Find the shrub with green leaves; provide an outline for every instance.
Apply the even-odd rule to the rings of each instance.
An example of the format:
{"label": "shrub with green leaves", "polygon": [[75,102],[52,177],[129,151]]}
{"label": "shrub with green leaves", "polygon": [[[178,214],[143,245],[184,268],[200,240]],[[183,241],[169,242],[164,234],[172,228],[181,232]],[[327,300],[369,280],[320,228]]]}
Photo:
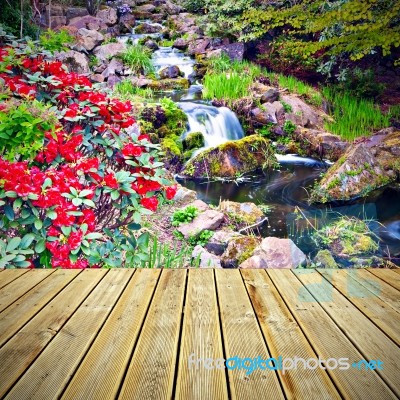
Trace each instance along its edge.
{"label": "shrub with green leaves", "polygon": [[6,159],[11,161],[16,159],[21,160],[33,158],[42,147],[44,143],[44,132],[49,131],[53,131],[58,120],[56,116],[52,111],[51,108],[36,100],[28,102],[24,101],[20,102],[10,102],[6,103],[2,111],[0,111],[0,154]]}
{"label": "shrub with green leaves", "polygon": [[198,213],[198,209],[194,206],[188,206],[184,209],[183,209],[175,211],[172,217],[172,226],[179,226],[180,224],[192,221],[197,215]]}
{"label": "shrub with green leaves", "polygon": [[213,236],[214,232],[209,230],[203,230],[199,235],[191,237],[188,239],[188,243],[193,246],[199,245],[202,246],[206,245],[209,241],[212,236]]}
{"label": "shrub with green leaves", "polygon": [[53,53],[60,51],[64,51],[68,49],[68,45],[71,45],[75,43],[74,36],[70,35],[68,31],[62,29],[58,31],[54,31],[49,29],[42,33],[39,38],[39,43],[44,49]]}

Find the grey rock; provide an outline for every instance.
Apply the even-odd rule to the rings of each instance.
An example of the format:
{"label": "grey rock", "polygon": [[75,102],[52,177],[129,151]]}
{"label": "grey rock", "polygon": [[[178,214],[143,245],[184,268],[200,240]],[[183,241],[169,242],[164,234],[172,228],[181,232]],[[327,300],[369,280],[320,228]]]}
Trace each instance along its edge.
{"label": "grey rock", "polygon": [[126,45],[122,43],[108,43],[110,44],[105,44],[98,47],[94,49],[93,53],[98,59],[102,61],[106,61],[110,58],[114,57],[123,53],[126,49]]}
{"label": "grey rock", "polygon": [[88,15],[86,15],[86,16],[73,18],[69,21],[68,26],[72,26],[78,28],[76,29],[85,28],[91,30],[95,30],[97,31],[102,30],[106,31],[107,29],[107,25],[100,19],[96,17]]}
{"label": "grey rock", "polygon": [[64,16],[52,16],[48,17],[47,15],[46,20],[46,24],[49,28],[53,29],[66,25],[67,21],[66,17]]}
{"label": "grey rock", "polygon": [[77,72],[75,73],[85,74],[90,72],[89,63],[88,57],[80,52],[73,50],[69,50],[71,51],[57,53],[56,58],[66,64],[70,71]]}
{"label": "grey rock", "polygon": [[81,43],[86,50],[90,51],[92,50],[101,43],[103,42],[104,38],[102,34],[95,30],[89,30],[85,28],[80,28],[77,33],[79,38],[80,43]]}
{"label": "grey rock", "polygon": [[108,8],[100,10],[96,15],[96,17],[100,19],[108,26],[112,26],[116,24],[118,19],[116,10],[113,8],[108,7]]}
{"label": "grey rock", "polygon": [[105,70],[102,72],[102,76],[104,76],[104,78],[108,78],[111,75],[121,75],[124,69],[122,62],[115,58],[113,58],[107,66]]}
{"label": "grey rock", "polygon": [[274,88],[270,88],[272,89],[269,89],[262,95],[260,99],[261,103],[268,103],[266,102],[272,103],[279,100],[279,90]]}
{"label": "grey rock", "polygon": [[121,82],[121,78],[116,75],[110,75],[107,80],[107,86],[111,88],[113,88],[117,83]]}
{"label": "grey rock", "polygon": [[320,114],[316,111],[310,106],[298,97],[291,95],[285,95],[281,96],[281,100],[291,106],[292,112],[286,114],[286,119],[291,121],[297,125],[310,128],[316,128],[323,125],[323,120]]}
{"label": "grey rock", "polygon": [[145,46],[150,49],[153,50],[158,50],[159,48],[158,44],[154,41],[152,40],[148,40],[144,43],[144,47]]}
{"label": "grey rock", "polygon": [[177,229],[184,237],[186,239],[195,236],[199,235],[202,231],[207,230],[214,230],[219,227],[224,220],[224,214],[220,212],[211,209],[203,212],[193,219],[190,223],[186,223],[181,225]]}
{"label": "grey rock", "polygon": [[180,70],[178,66],[169,66],[160,70],[159,73],[160,79],[173,79],[182,76],[182,72]]}
{"label": "grey rock", "polygon": [[179,38],[175,40],[172,47],[181,50],[186,50],[188,46],[188,41],[182,38]]}
{"label": "grey rock", "polygon": [[74,18],[81,17],[88,15],[89,15],[87,9],[83,7],[71,7],[67,9],[66,13],[66,17],[68,22],[72,19]]}
{"label": "grey rock", "polygon": [[215,255],[210,253],[200,245],[197,245],[193,250],[192,254],[192,258],[197,259],[199,259],[200,263],[199,264],[200,268],[222,268],[221,263],[218,256]]}

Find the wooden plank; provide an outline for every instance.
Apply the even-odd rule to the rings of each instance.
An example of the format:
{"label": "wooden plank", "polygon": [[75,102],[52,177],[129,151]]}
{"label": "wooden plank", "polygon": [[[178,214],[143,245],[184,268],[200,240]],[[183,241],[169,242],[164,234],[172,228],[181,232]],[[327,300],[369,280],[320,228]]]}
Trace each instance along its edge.
{"label": "wooden plank", "polygon": [[[272,356],[276,359],[280,356],[291,358],[300,357],[304,359],[317,358],[314,351],[290,312],[279,293],[264,270],[242,270],[241,273],[243,277],[259,322]],[[315,370],[299,368],[283,372],[278,372],[287,399],[340,399],[340,396],[326,371],[319,368]]]}
{"label": "wooden plank", "polygon": [[400,291],[400,275],[395,272],[395,270],[390,269],[370,268],[366,270],[376,276],[390,285]]}
{"label": "wooden plank", "polygon": [[170,270],[163,270],[141,332],[121,390],[120,399],[168,399],[172,397],[177,352],[186,280],[186,270],[174,269]]}
{"label": "wooden plank", "polygon": [[0,374],[1,378],[0,383],[0,398],[4,395],[24,372],[34,360],[53,338],[82,302],[103,277],[107,271],[95,269],[88,269],[83,271],[57,296],[36,316],[5,344],[0,350]]}
{"label": "wooden plank", "polygon": [[19,400],[23,398],[32,400],[53,399],[58,398],[84,355],[130,279],[134,271],[127,269],[112,269],[96,287],[63,327],[8,394],[5,398]]}
{"label": "wooden plank", "polygon": [[367,271],[363,269],[347,269],[346,272],[349,276],[367,289],[374,295],[391,307],[399,313],[400,311],[400,293],[399,291],[377,277]]}
{"label": "wooden plank", "polygon": [[79,400],[90,400],[115,399],[134,347],[161,271],[156,269],[141,269],[136,272],[92,345],[62,396],[63,399]]}
{"label": "wooden plank", "polygon": [[[255,358],[260,357],[265,360],[271,358],[258,325],[256,317],[241,276],[239,270],[221,270],[215,270],[224,342],[227,361],[231,357],[248,358]],[[278,380],[277,375],[274,371],[258,369],[246,375],[246,369],[234,370],[230,369],[228,373],[231,397],[233,399],[284,399],[283,393]]]}
{"label": "wooden plank", "polygon": [[0,279],[0,289],[1,289],[7,285],[21,276],[31,271],[30,269],[5,269],[3,274],[1,274]]}
{"label": "wooden plank", "polygon": [[399,274],[400,274],[400,268],[395,268],[397,269],[390,269],[393,271]]}
{"label": "wooden plank", "polygon": [[[399,371],[400,349],[377,327],[348,300],[335,289],[331,285],[327,280],[321,279],[321,275],[316,271],[306,270],[300,271],[294,271],[294,272],[311,293],[319,302],[322,307],[341,329],[361,353],[364,359],[369,361],[374,360],[379,360],[383,361],[383,370],[375,370],[400,398],[400,390]],[[330,298],[326,298],[328,293]]]}
{"label": "wooden plank", "polygon": [[[291,270],[271,270],[266,271],[274,283],[283,299],[311,344],[319,358],[326,360],[330,358],[347,358],[350,365],[363,359],[362,355],[349,340],[302,284]],[[329,369],[329,374],[343,397],[350,399],[390,399],[397,398],[381,378],[373,371],[358,370],[354,368],[347,369]],[[327,292],[327,301],[331,300]]]}
{"label": "wooden plank", "polygon": [[17,300],[10,306],[0,313],[0,347],[26,323],[34,316],[55,296],[72,280],[82,271],[80,270],[58,270],[48,277],[50,278],[45,279]]}
{"label": "wooden plank", "polygon": [[193,270],[189,271],[188,283],[185,307],[177,381],[176,398],[184,400],[191,399],[195,400],[212,399],[228,399],[226,375],[224,369],[207,369],[201,364],[189,364],[188,359],[192,355],[197,359],[220,359],[224,357],[218,312],[218,308],[213,270]]}
{"label": "wooden plank", "polygon": [[0,312],[2,311],[34,287],[40,282],[49,277],[55,270],[35,269],[15,280],[9,284],[0,291]]}
{"label": "wooden plank", "polygon": [[353,304],[379,327],[399,346],[400,342],[399,314],[384,302],[377,297],[357,281],[353,279],[349,278],[349,274],[347,274],[346,270],[336,270],[332,271],[324,270],[320,270],[321,274]]}

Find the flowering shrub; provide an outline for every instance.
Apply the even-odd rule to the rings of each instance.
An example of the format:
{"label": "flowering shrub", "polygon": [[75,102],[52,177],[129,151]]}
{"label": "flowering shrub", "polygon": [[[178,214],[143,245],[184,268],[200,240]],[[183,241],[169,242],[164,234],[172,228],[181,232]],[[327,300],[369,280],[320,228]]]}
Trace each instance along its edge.
{"label": "flowering shrub", "polygon": [[122,246],[120,265],[124,265],[124,254],[139,248],[129,231],[140,227],[141,215],[153,212],[164,199],[173,199],[176,190],[164,177],[163,163],[158,162],[158,146],[150,143],[148,136],[135,133],[131,103],[109,98],[106,94],[94,89],[91,82],[84,76],[69,72],[61,62],[49,59],[44,53],[35,53],[21,42],[14,42],[0,48],[0,82],[2,103],[0,107],[0,116],[14,102],[21,104],[39,101],[48,107],[57,117],[53,124],[43,121],[34,127],[37,136],[29,154],[19,151],[19,146],[26,139],[31,140],[27,129],[10,124],[6,134],[18,140],[16,146],[0,148],[0,266],[84,268],[90,266],[100,266],[107,263],[107,256],[92,257],[91,252],[106,242],[109,253]]}

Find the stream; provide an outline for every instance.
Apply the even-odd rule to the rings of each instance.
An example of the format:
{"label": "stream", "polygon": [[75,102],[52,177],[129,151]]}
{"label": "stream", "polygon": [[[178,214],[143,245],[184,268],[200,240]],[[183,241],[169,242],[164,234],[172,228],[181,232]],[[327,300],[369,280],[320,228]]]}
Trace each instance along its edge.
{"label": "stream", "polygon": [[[315,255],[316,249],[310,237],[315,228],[320,228],[344,216],[352,216],[369,221],[370,228],[380,239],[381,253],[386,256],[396,256],[400,262],[400,190],[389,188],[377,191],[368,197],[351,203],[310,206],[307,201],[310,189],[332,163],[293,155],[276,155],[281,168],[254,175],[248,175],[235,182],[190,180],[177,176],[176,180],[184,186],[197,192],[199,198],[210,204],[218,205],[221,200],[230,200],[238,202],[252,202],[258,205],[264,205],[271,209],[264,224],[257,229],[262,236],[290,237],[306,254]],[[186,90],[158,93],[157,98],[168,97],[177,103],[186,114],[188,118],[187,134],[191,132],[202,132],[205,139],[205,147],[196,151],[196,155],[206,148],[218,145],[228,141],[242,138],[245,134],[235,113],[225,107],[217,108],[202,100],[202,85],[196,82]],[[153,64],[157,70],[169,66],[177,65],[187,78],[192,74],[194,61],[182,52],[171,47],[162,47],[153,53]],[[135,41],[148,35],[133,35]]]}

